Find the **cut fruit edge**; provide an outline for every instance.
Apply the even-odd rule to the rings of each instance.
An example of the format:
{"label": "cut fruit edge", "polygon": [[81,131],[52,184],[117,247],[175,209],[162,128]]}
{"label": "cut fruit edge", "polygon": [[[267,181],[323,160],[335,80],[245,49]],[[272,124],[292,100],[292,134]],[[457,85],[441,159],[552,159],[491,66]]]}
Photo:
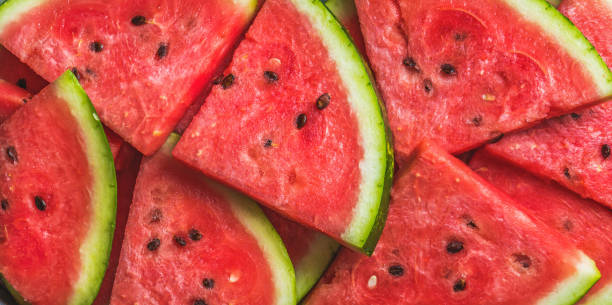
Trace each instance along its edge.
{"label": "cut fruit edge", "polygon": [[578,250],[578,257],[576,263],[574,263],[576,270],[574,274],[557,284],[553,291],[543,298],[538,301],[537,305],[570,305],[575,303],[587,293],[590,288],[598,281],[601,275],[593,260],[586,255],[582,251]]}
{"label": "cut fruit edge", "polygon": [[297,301],[303,299],[314,286],[322,276],[327,268],[332,262],[339,248],[339,244],[327,236],[322,234],[317,234],[311,242],[311,245],[306,254],[295,267],[295,273],[300,275],[298,278],[296,275],[296,283]]}

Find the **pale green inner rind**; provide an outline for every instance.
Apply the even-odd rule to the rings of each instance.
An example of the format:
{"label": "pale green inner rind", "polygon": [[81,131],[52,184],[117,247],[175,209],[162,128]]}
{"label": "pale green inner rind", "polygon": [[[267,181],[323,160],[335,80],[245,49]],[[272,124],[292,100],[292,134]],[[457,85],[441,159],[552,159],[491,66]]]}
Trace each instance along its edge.
{"label": "pale green inner rind", "polygon": [[235,5],[243,7],[246,15],[252,17],[257,7],[258,1],[256,0],[232,0]]}
{"label": "pale green inner rind", "polygon": [[608,305],[612,304],[612,283],[610,283],[605,286],[601,288],[596,293],[585,296],[586,300],[581,300],[581,305]]}
{"label": "pale green inner rind", "polygon": [[313,287],[325,271],[333,259],[340,245],[337,242],[323,234],[317,234],[314,239],[313,239],[307,252],[297,265],[295,266],[297,301],[301,300]]}
{"label": "pale green inner rind", "polygon": [[348,17],[352,16],[356,16],[356,8],[353,0],[326,0],[328,1],[323,1],[326,7],[337,17],[341,20],[343,20]]}
{"label": "pale green inner rind", "polygon": [[594,262],[581,251],[579,251],[574,265],[576,269],[575,273],[558,284],[552,292],[538,301],[537,305],[568,305],[573,304],[579,300],[588,290],[592,286],[597,282],[601,275]]}
{"label": "pale green inner rind", "polygon": [[345,244],[357,250],[370,254],[382,232],[382,225],[388,205],[388,198],[384,198],[390,185],[390,179],[393,164],[388,137],[380,103],[361,57],[349,37],[336,19],[319,0],[291,0],[298,11],[308,18],[313,28],[327,49],[329,56],[336,64],[339,75],[347,92],[348,101],[358,122],[361,144],[365,153],[359,165],[361,178],[357,203],[353,210],[353,216],[341,238]]}
{"label": "pale green inner rind", "polygon": [[[207,185],[220,192],[227,200],[230,204],[234,215],[242,224],[245,228],[257,241],[269,265],[273,277],[272,281],[275,286],[275,291],[276,295],[275,304],[280,305],[287,305],[296,304],[295,275],[293,266],[283,242],[278,234],[263,212],[255,202],[243,195],[211,180],[207,180]],[[179,134],[171,133],[163,147],[160,149],[170,155],[172,150],[180,138]]]}
{"label": "pale green inner rind", "polygon": [[72,73],[67,71],[54,82],[56,95],[66,102],[81,129],[83,143],[89,164],[92,177],[91,200],[90,204],[92,209],[89,228],[85,238],[79,249],[81,261],[81,267],[79,273],[79,277],[74,285],[74,292],[67,303],[73,305],[90,304],[95,299],[105,273],[111,249],[115,223],[117,193],[115,171],[113,157],[101,123],[89,99]]}
{"label": "pale green inner rind", "polygon": [[8,26],[13,22],[20,20],[21,16],[36,7],[46,2],[48,0],[9,0],[0,6],[0,36]]}
{"label": "pale green inner rind", "polygon": [[560,46],[583,67],[588,74],[592,77],[592,81],[597,87],[601,96],[606,96],[612,94],[612,73],[592,45],[572,23],[545,0],[503,0],[507,3],[526,19],[533,23],[538,25],[542,31],[557,41]]}

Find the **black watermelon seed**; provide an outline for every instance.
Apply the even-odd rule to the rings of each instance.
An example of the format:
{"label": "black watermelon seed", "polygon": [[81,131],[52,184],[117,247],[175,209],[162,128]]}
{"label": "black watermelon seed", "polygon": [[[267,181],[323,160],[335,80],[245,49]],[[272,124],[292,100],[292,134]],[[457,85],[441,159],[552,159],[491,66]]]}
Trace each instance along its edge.
{"label": "black watermelon seed", "polygon": [[227,89],[231,87],[233,85],[235,78],[233,74],[228,74],[228,75],[224,77],[221,83],[223,89]]}
{"label": "black watermelon seed", "polygon": [[462,249],[463,251],[463,242],[453,239],[447,243],[446,249],[448,253],[454,254],[460,252]]}
{"label": "black watermelon seed", "polygon": [[581,116],[580,114],[576,113],[572,113],[570,114],[572,118],[576,120],[580,118]]}
{"label": "black watermelon seed", "polygon": [[209,278],[205,278],[202,283],[205,288],[210,289],[214,288],[215,283],[214,279]]}
{"label": "black watermelon seed", "polygon": [[481,115],[479,115],[475,116],[472,120],[472,124],[473,122],[474,126],[480,126],[482,122],[483,118]]}
{"label": "black watermelon seed", "polygon": [[2,199],[1,202],[1,206],[2,210],[6,211],[8,209],[9,205],[9,203],[7,199]]}
{"label": "black watermelon seed", "polygon": [[572,231],[573,227],[573,223],[568,219],[563,222],[563,226],[566,231]]}
{"label": "black watermelon seed", "polygon": [[22,101],[25,105],[28,101],[27,99],[23,99]]}
{"label": "black watermelon seed", "polygon": [[199,231],[195,229],[191,229],[189,232],[189,236],[191,240],[195,241],[199,241],[202,237],[202,235]]}
{"label": "black watermelon seed", "polygon": [[176,234],[173,238],[174,242],[179,246],[182,247],[186,246],[186,242],[184,238],[180,236],[176,236]]}
{"label": "black watermelon seed", "polygon": [[17,86],[22,88],[23,89],[27,89],[27,83],[26,79],[22,78],[21,78],[17,80],[16,84]]}
{"label": "black watermelon seed", "polygon": [[34,201],[35,201],[35,205],[38,210],[42,211],[46,210],[47,205],[45,201],[39,196],[35,196]]}
{"label": "black watermelon seed", "polygon": [[224,78],[223,75],[219,75],[215,77],[212,81],[213,85],[216,85],[221,84]]}
{"label": "black watermelon seed", "polygon": [[100,42],[96,41],[95,41],[91,43],[90,44],[90,50],[97,53],[101,52],[104,48],[104,47]]}
{"label": "black watermelon seed", "polygon": [[154,251],[158,249],[161,243],[161,242],[158,238],[154,238],[150,240],[147,245],[147,249],[150,251]]}
{"label": "black watermelon seed", "polygon": [[300,129],[304,127],[307,121],[307,117],[305,113],[302,113],[298,115],[296,119],[296,125],[297,129]]}
{"label": "black watermelon seed", "polygon": [[200,299],[196,299],[193,304],[194,305],[206,305],[208,304],[204,301],[206,300]]}
{"label": "black watermelon seed", "polygon": [[322,110],[326,108],[330,103],[331,99],[331,96],[327,93],[325,93],[323,94],[317,98],[316,105],[317,109]]}
{"label": "black watermelon seed", "polygon": [[131,19],[131,23],[135,26],[140,26],[145,24],[146,22],[146,18],[144,16],[138,15]]}
{"label": "black watermelon seed", "polygon": [[18,155],[16,150],[14,146],[8,146],[6,149],[6,153],[8,158],[11,162],[12,164],[16,164],[18,161]]}
{"label": "black watermelon seed", "polygon": [[390,274],[393,276],[398,277],[403,276],[404,272],[404,268],[400,265],[398,264],[394,264],[396,265],[391,265],[388,269],[389,274]]}
{"label": "black watermelon seed", "polygon": [[76,79],[80,81],[81,79],[81,75],[79,71],[76,67],[73,67],[71,70],[74,75],[76,78]]}
{"label": "black watermelon seed", "polygon": [[465,33],[455,33],[454,38],[457,41],[462,41],[466,39],[467,38],[467,34]]}
{"label": "black watermelon seed", "polygon": [[167,56],[169,49],[169,45],[166,43],[160,43],[158,49],[156,53],[156,59],[159,60],[160,60],[166,56]]}
{"label": "black watermelon seed", "polygon": [[603,144],[601,147],[601,154],[603,158],[603,159],[607,159],[610,156],[611,152],[610,146],[607,144]]}
{"label": "black watermelon seed", "polygon": [[465,290],[466,286],[466,282],[465,280],[461,278],[456,281],[453,286],[453,291],[456,292],[462,291]]}
{"label": "black watermelon seed", "polygon": [[454,66],[450,64],[446,63],[445,63],[440,66],[441,71],[446,74],[449,75],[453,76],[457,74],[457,72]]}
{"label": "black watermelon seed", "polygon": [[563,172],[565,177],[569,179],[571,178],[570,172],[568,167],[564,168]]}
{"label": "black watermelon seed", "polygon": [[271,139],[267,139],[264,144],[265,149],[266,148],[270,148],[272,145],[272,141]]}
{"label": "black watermelon seed", "polygon": [[531,258],[528,256],[523,254],[517,253],[515,253],[514,255],[513,253],[514,261],[519,264],[524,268],[526,269],[530,267],[532,263]]}
{"label": "black watermelon seed", "polygon": [[402,61],[403,65],[407,67],[410,70],[418,73],[420,72],[420,68],[416,62],[412,57],[407,57]]}
{"label": "black watermelon seed", "polygon": [[425,80],[424,78],[423,85],[424,90],[426,93],[430,93],[432,92],[434,88],[431,79],[427,78]]}
{"label": "black watermelon seed", "polygon": [[473,219],[468,216],[464,216],[465,221],[467,226],[473,229],[479,229],[478,225],[473,221]]}
{"label": "black watermelon seed", "polygon": [[264,71],[264,77],[269,83],[273,83],[277,81],[278,81],[279,77],[278,76],[275,72],[271,71]]}

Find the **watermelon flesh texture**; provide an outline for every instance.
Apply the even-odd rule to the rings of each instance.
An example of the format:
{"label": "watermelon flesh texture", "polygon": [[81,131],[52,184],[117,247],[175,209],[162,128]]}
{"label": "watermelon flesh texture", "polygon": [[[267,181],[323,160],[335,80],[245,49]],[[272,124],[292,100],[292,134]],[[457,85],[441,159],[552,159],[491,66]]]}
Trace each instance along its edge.
{"label": "watermelon flesh texture", "polygon": [[568,0],[561,3],[563,4],[559,6],[559,10],[562,14],[570,19],[593,45],[608,66],[612,66],[612,33],[610,30],[612,27],[612,0]]}
{"label": "watermelon flesh texture", "polygon": [[509,197],[492,187],[458,160],[431,143],[425,142],[418,147],[410,163],[398,175],[393,188],[388,219],[381,239],[372,257],[366,257],[350,251],[341,250],[333,264],[305,301],[305,305],[334,304],[541,304],[571,304],[598,279],[599,274],[592,261],[560,235],[524,214]]}
{"label": "watermelon flesh texture", "polygon": [[295,270],[296,290],[297,301],[300,301],[312,288],[323,274],[333,259],[336,253],[339,248],[339,244],[332,239],[323,234],[303,226],[285,218],[271,210],[266,208],[262,208],[264,212],[280,236],[286,248]]}
{"label": "watermelon flesh texture", "polygon": [[33,0],[28,2],[13,0],[0,7],[1,32],[0,42],[46,79],[53,79],[67,69],[73,69],[79,77],[84,88],[91,98],[103,122],[110,128],[144,154],[151,154],[160,147],[186,110],[210,79],[216,67],[233,46],[254,13],[255,0],[228,1],[128,1],[124,0],[102,1]]}
{"label": "watermelon flesh texture", "polygon": [[11,115],[20,107],[30,98],[31,98],[31,94],[22,88],[0,79],[0,124],[4,121]]}
{"label": "watermelon flesh texture", "polygon": [[112,289],[119,260],[126,225],[137,175],[139,170],[140,161],[142,156],[132,147],[128,144],[124,144],[120,149],[115,158],[115,164],[117,180],[117,203],[116,222],[113,240],[108,266],[97,296],[92,305],[106,305],[110,303]]}
{"label": "watermelon flesh texture", "polygon": [[[174,156],[210,176],[240,190],[268,207],[293,220],[322,232],[349,246],[367,253],[372,251],[382,228],[393,161],[386,137],[381,110],[362,61],[345,33],[335,19],[321,3],[312,1],[269,0],[265,2],[244,39],[238,47],[221,83],[214,88],[173,152]],[[328,96],[326,107],[317,108],[317,99]],[[271,28],[276,29],[274,35],[268,34]]]}
{"label": "watermelon flesh texture", "polygon": [[579,304],[612,304],[612,250],[612,210],[606,208],[591,200],[584,199],[572,192],[553,182],[540,179],[525,171],[489,154],[482,149],[474,155],[470,162],[470,167],[478,174],[513,198],[533,216],[568,238],[581,250],[594,260],[601,273],[602,277],[589,291]]}
{"label": "watermelon flesh texture", "polygon": [[126,304],[295,304],[294,275],[288,255],[279,237],[256,204],[236,193],[214,183],[172,158],[170,151],[178,139],[177,134],[172,134],[165,145],[155,155],[143,159],[136,185],[128,219],[119,263],[112,293],[111,305]]}
{"label": "watermelon flesh texture", "polygon": [[95,297],[104,274],[112,240],[116,203],[116,184],[112,158],[100,122],[95,119],[95,111],[73,75],[69,72],[44,89],[0,126],[0,146],[2,150],[0,161],[0,176],[4,178],[0,188],[0,198],[2,205],[0,220],[2,227],[0,238],[0,273],[17,298],[30,304],[90,304]]}
{"label": "watermelon flesh texture", "polygon": [[566,113],[577,107],[587,105],[604,96],[612,94],[612,75],[595,52],[574,26],[548,4],[541,0],[436,1],[432,0],[355,0],[370,62],[385,101],[400,165],[418,143],[425,138],[436,139],[448,152],[457,153],[476,147],[509,131],[528,127],[545,118]]}
{"label": "watermelon flesh texture", "polygon": [[0,46],[0,79],[3,79],[12,84],[18,85],[23,89],[35,94],[48,85],[48,82],[31,70],[27,65],[23,63],[14,55],[1,45]]}
{"label": "watermelon flesh texture", "polygon": [[612,116],[612,99],[602,104],[568,115],[546,121],[531,129],[509,135],[496,144],[486,146],[487,151],[521,167],[537,175],[554,180],[584,197],[593,199],[612,209],[612,157],[609,152],[612,145],[612,130],[610,123]]}

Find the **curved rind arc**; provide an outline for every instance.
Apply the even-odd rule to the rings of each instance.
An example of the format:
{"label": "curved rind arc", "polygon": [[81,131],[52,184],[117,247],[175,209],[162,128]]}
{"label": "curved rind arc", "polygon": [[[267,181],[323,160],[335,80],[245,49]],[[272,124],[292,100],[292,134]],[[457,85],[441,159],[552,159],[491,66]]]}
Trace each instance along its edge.
{"label": "curved rind arc", "polygon": [[[282,240],[263,212],[256,203],[244,195],[237,192],[209,179],[207,185],[216,190],[225,197],[230,204],[234,215],[243,225],[246,230],[256,239],[259,246],[270,265],[270,270],[273,276],[273,283],[276,285],[275,290],[277,298],[276,305],[285,305],[296,304],[295,274],[292,263]],[[175,133],[171,133],[168,139],[161,149],[171,156],[171,152],[181,136]]]}
{"label": "curved rind arc", "polygon": [[19,20],[22,15],[39,6],[48,1],[49,0],[7,0],[4,4],[0,4],[0,34],[2,34],[4,29],[6,29],[11,23]]}
{"label": "curved rind arc", "polygon": [[295,272],[299,277],[296,276],[296,287],[297,299],[298,301],[304,298],[317,282],[331,263],[339,248],[339,244],[337,242],[323,234],[317,234],[314,239],[310,242],[310,246],[307,252],[297,265],[295,267]]}
{"label": "curved rind arc", "polygon": [[358,122],[361,144],[364,150],[364,155],[359,165],[361,178],[357,203],[353,210],[353,218],[341,237],[344,244],[356,250],[371,255],[382,231],[388,207],[389,196],[393,172],[393,155],[380,100],[377,95],[366,67],[362,59],[350,38],[335,17],[320,0],[291,0],[297,10],[307,18],[325,46],[331,59],[335,62],[339,75],[347,91],[347,95],[350,106]]}
{"label": "curved rind arc", "polygon": [[607,305],[612,304],[612,283],[603,287],[597,292],[596,293],[589,296],[584,300],[582,300],[581,305]]}
{"label": "curved rind arc", "polygon": [[[529,21],[538,25],[543,32],[557,41],[560,46],[573,58],[584,67],[585,71],[592,77],[593,83],[597,86],[600,96],[606,96],[612,94],[612,73],[592,45],[575,26],[549,3],[544,0],[533,0],[529,1],[519,0],[503,0],[509,5]],[[563,22],[550,23],[555,20],[563,20]]]}

